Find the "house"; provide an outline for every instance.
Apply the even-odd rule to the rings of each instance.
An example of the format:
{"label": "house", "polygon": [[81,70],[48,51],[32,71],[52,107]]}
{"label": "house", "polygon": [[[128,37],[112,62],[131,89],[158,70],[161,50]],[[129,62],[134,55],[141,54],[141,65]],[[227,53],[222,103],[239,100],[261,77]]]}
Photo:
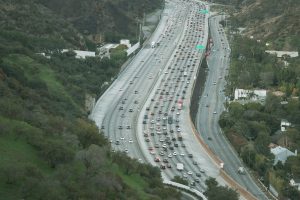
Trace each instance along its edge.
{"label": "house", "polygon": [[291,125],[291,123],[284,119],[281,120],[281,125],[280,125],[282,133],[283,132],[285,132],[287,127],[290,127]]}
{"label": "house", "polygon": [[126,39],[121,39],[120,42],[121,45],[123,45],[127,46],[128,49],[131,47],[130,40]]}
{"label": "house", "polygon": [[234,100],[247,99],[255,101],[259,100],[264,99],[266,98],[267,92],[266,90],[249,90],[239,89],[235,89],[234,98]]}
{"label": "house", "polygon": [[277,147],[271,148],[271,153],[274,154],[275,157],[273,165],[275,165],[279,162],[277,161],[281,161],[283,165],[285,163],[288,157],[292,156],[296,156],[297,154],[297,149],[294,154],[293,152],[292,152],[286,148],[279,146],[275,146]]}
{"label": "house", "polygon": [[298,52],[296,51],[277,51],[271,50],[267,50],[264,52],[275,55],[279,58],[281,58],[285,55],[292,57],[290,58],[298,57]]}
{"label": "house", "polygon": [[300,191],[300,179],[291,179],[289,183],[290,183],[290,185],[294,187],[299,191]]}
{"label": "house", "polygon": [[[75,58],[81,59],[85,59],[87,57],[93,57],[97,56],[95,54],[95,52],[89,51],[73,50],[76,55]],[[70,51],[69,49],[64,49],[61,51],[62,53]]]}
{"label": "house", "polygon": [[115,48],[119,46],[119,44],[115,44],[109,43],[110,44],[105,44],[105,45],[99,48],[98,47],[99,55],[101,58],[106,57],[110,58],[110,50]]}

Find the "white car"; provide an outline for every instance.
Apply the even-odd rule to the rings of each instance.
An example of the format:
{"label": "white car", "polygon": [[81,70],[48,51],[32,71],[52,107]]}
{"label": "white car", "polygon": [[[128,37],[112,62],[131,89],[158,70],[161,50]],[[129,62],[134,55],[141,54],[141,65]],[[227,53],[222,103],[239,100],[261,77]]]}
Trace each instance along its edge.
{"label": "white car", "polygon": [[177,152],[173,152],[173,155],[176,156],[177,154]]}
{"label": "white car", "polygon": [[122,137],[119,139],[123,140],[126,138]]}
{"label": "white car", "polygon": [[131,139],[129,139],[129,143],[133,143],[133,140]]}
{"label": "white car", "polygon": [[193,174],[192,171],[188,171],[188,174],[191,175]]}
{"label": "white car", "polygon": [[181,156],[185,156],[185,154],[184,153],[180,153]]}
{"label": "white car", "polygon": [[172,154],[169,154],[168,157],[171,158],[172,158]]}

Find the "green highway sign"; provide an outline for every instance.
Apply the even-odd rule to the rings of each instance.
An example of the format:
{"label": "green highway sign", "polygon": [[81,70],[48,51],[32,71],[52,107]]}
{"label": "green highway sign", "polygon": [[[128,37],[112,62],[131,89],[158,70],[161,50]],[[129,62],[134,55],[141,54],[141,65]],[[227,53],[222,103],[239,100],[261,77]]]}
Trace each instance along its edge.
{"label": "green highway sign", "polygon": [[197,45],[196,48],[196,49],[201,50],[205,49],[205,46],[201,45]]}
{"label": "green highway sign", "polygon": [[205,9],[198,11],[202,14],[208,14],[210,12],[208,10]]}

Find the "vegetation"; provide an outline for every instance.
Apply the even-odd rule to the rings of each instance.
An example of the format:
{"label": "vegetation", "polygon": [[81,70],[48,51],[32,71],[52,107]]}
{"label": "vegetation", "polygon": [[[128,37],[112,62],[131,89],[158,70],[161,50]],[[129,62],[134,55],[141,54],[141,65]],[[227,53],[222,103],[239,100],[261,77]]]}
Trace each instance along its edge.
{"label": "vegetation", "polygon": [[300,9],[299,0],[230,0],[231,1],[223,0],[215,0],[215,2],[229,4],[235,7],[236,11],[231,14],[230,23],[235,27],[246,27],[244,34],[248,36],[253,36],[258,40],[260,40],[264,43],[269,43],[268,49],[283,50],[287,50],[300,51],[300,31],[299,27]]}
{"label": "vegetation", "polygon": [[[77,28],[76,23],[62,13],[66,14],[93,13],[90,9],[93,1],[83,1],[90,4],[76,10],[74,6],[85,4],[81,1],[54,1],[48,2],[41,0],[16,1],[0,0],[0,18],[4,21],[0,25],[0,152],[0,193],[1,199],[180,199],[180,193],[175,190],[163,187],[159,169],[148,165],[142,164],[122,153],[113,153],[109,144],[104,136],[91,121],[87,119],[88,114],[85,108],[85,95],[97,97],[104,91],[118,73],[121,65],[127,59],[122,47],[111,52],[111,59],[90,58],[84,59],[76,59],[74,52],[59,53],[62,48],[91,49],[95,49],[96,45],[81,29]],[[159,4],[145,4],[145,11],[156,8]],[[123,1],[107,1],[106,4],[117,4]],[[94,21],[90,20],[86,25],[93,26]],[[133,14],[126,10],[121,13],[128,15]],[[44,52],[47,57],[36,53]],[[114,24],[117,18],[109,20]]]}
{"label": "vegetation", "polygon": [[179,184],[187,185],[188,187],[189,184],[187,180],[182,178],[183,177],[177,176],[173,176],[175,177],[171,180],[174,182],[181,183]]}
{"label": "vegetation", "polygon": [[[246,165],[257,173],[256,174],[264,183],[268,187],[270,182],[276,189],[282,198],[299,199],[299,193],[293,188],[288,185],[291,178],[299,178],[300,173],[299,166],[300,156],[289,157],[285,164],[280,163],[273,167],[274,157],[270,152],[269,144],[274,143],[286,147],[292,151],[300,149],[300,103],[298,99],[300,88],[299,76],[300,78],[299,58],[287,58],[279,59],[272,55],[265,53],[266,47],[259,42],[240,36],[235,36],[232,42],[232,56],[229,74],[227,78],[228,84],[226,90],[226,94],[233,100],[232,91],[237,88],[250,89],[266,89],[269,91],[266,99],[262,102],[250,102],[243,105],[237,102],[226,103],[227,111],[222,113],[220,117],[219,123],[224,132]],[[280,128],[280,123],[283,118],[294,124],[283,133],[279,132]],[[285,65],[283,60],[287,61],[289,65]],[[277,93],[283,94],[278,97]]]}
{"label": "vegetation", "polygon": [[207,195],[208,200],[238,200],[239,198],[238,193],[231,189],[227,187],[219,186],[217,182],[214,178],[210,178],[205,181],[205,182],[207,186],[207,190],[204,193],[206,197]]}

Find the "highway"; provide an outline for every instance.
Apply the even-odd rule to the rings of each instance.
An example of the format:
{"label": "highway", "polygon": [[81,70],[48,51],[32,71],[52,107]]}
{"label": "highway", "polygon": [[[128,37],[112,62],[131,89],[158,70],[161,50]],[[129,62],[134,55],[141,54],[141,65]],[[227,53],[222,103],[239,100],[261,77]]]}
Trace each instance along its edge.
{"label": "highway", "polygon": [[[208,16],[209,7],[204,3],[193,1],[171,0],[166,2],[161,20],[148,42],[138,53],[131,62],[118,76],[108,89],[99,99],[90,116],[110,141],[114,151],[121,151],[142,162],[150,163],[161,168],[163,180],[171,180],[176,175],[186,179],[191,187],[201,192],[206,189],[205,180],[209,177],[213,177],[223,185],[227,184],[220,174],[220,168],[199,142],[192,126],[189,114],[190,99],[198,70],[204,53],[208,38]],[[206,118],[210,120],[207,133],[218,130],[217,121],[218,114],[223,108],[219,104],[221,96],[217,95],[215,100],[209,97],[211,106],[208,110],[218,113],[217,114],[205,111]],[[176,169],[177,163],[184,163],[184,168],[181,172]],[[225,83],[219,82],[214,86],[223,88]],[[207,82],[212,81],[216,75],[212,75]],[[150,47],[153,40],[155,44],[155,48]],[[200,113],[199,118],[200,124],[202,119]],[[229,61],[224,58],[223,62]]]}
{"label": "highway", "polygon": [[259,199],[268,199],[262,191],[258,187],[248,173],[244,175],[238,174],[237,171],[238,167],[243,166],[235,151],[234,150],[223,134],[218,124],[219,115],[224,111],[224,103],[226,98],[223,92],[226,83],[225,79],[229,65],[230,48],[222,26],[219,23],[223,16],[217,16],[210,18],[210,28],[213,45],[210,56],[208,58],[208,64],[209,70],[202,97],[200,99],[196,122],[197,122],[196,126],[203,139],[220,159],[224,161],[224,170],[236,181]]}

